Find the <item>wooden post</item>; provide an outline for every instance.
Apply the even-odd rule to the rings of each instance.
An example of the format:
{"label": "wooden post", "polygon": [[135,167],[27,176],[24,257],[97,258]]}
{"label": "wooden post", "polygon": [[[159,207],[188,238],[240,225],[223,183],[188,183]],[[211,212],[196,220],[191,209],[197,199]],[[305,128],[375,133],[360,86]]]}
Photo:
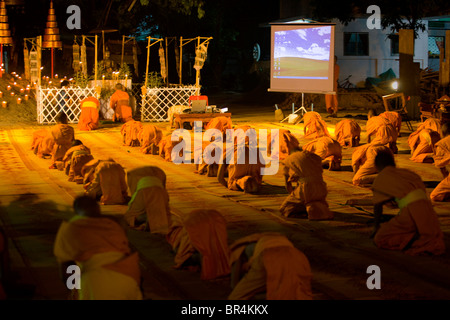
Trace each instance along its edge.
{"label": "wooden post", "polygon": [[445,51],[440,48],[440,60],[439,77],[439,81],[440,87],[444,90],[443,94],[447,94],[447,87],[449,86],[450,82],[450,30],[446,30],[445,41]]}
{"label": "wooden post", "polygon": [[145,81],[145,85],[144,83],[145,88],[147,88],[148,80],[149,63],[150,55],[150,49],[151,37],[148,37],[147,55],[147,57],[146,72]]}
{"label": "wooden post", "polygon": [[123,68],[124,60],[124,54],[125,40],[125,36],[123,36],[122,43],[121,61],[121,68]]}
{"label": "wooden post", "polygon": [[95,65],[95,83],[96,83],[98,76],[98,42],[97,44],[98,35],[95,35],[95,63],[94,61]]}
{"label": "wooden post", "polygon": [[[200,70],[198,69],[196,69],[196,81],[197,95],[200,95]],[[200,37],[198,37],[197,40],[198,40],[197,43],[197,48],[199,48],[200,44]]]}
{"label": "wooden post", "polygon": [[165,56],[166,78],[166,82],[167,88],[169,85],[169,78],[168,80],[169,76],[168,63],[168,45],[167,36],[165,39],[165,48],[166,46],[165,54],[166,58]]}
{"label": "wooden post", "polygon": [[180,72],[179,77],[179,84],[182,85],[182,49],[183,47],[182,43],[183,39],[184,38],[180,37],[180,64],[179,68]]}
{"label": "wooden post", "polygon": [[42,36],[38,36],[36,42],[37,40],[37,54],[38,72],[38,85],[40,88],[41,84],[41,74],[42,76],[41,67],[41,59],[42,41]]}

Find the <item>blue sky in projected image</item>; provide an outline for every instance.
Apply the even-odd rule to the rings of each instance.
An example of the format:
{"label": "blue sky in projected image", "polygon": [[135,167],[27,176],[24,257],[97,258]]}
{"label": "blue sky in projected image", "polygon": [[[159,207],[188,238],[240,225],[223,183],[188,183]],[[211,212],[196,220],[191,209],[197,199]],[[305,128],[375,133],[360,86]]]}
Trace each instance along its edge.
{"label": "blue sky in projected image", "polygon": [[275,39],[274,58],[289,57],[295,57],[319,60],[329,60],[330,52],[331,30],[331,26],[322,26],[324,27],[306,28],[292,30],[288,30],[275,32]]}

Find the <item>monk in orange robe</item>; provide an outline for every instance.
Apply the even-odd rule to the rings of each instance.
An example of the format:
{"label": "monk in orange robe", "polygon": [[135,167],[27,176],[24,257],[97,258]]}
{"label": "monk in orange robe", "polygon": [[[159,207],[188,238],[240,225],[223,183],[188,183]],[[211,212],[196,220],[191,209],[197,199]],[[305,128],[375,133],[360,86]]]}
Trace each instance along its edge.
{"label": "monk in orange robe", "polygon": [[[208,177],[217,177],[220,161],[215,161],[216,153],[222,151],[223,155],[224,155],[222,159],[224,161],[226,154],[226,144],[222,142],[221,149],[216,146],[212,145],[213,141],[202,141],[202,147],[200,156],[202,159],[197,158],[195,162],[196,166],[195,172],[201,175],[205,175]],[[211,150],[207,149],[210,145]]]}
{"label": "monk in orange robe", "polygon": [[100,202],[105,205],[122,204],[126,203],[127,190],[127,186],[125,178],[125,171],[121,165],[117,163],[112,159],[106,160],[99,160],[96,166],[92,167],[90,172],[85,175],[93,177],[87,180],[92,180],[84,185],[85,193],[95,199],[100,198]]}
{"label": "monk in orange robe", "polygon": [[375,158],[378,153],[383,152],[390,152],[392,153],[391,149],[387,146],[387,137],[378,137],[370,143],[360,146],[355,149],[352,154],[352,167],[354,174],[352,181],[353,185],[366,187],[365,186],[372,184],[378,172],[375,163]]}
{"label": "monk in orange robe", "polygon": [[55,142],[49,130],[45,129],[34,131],[33,134],[31,149],[39,158],[44,158],[51,155]]}
{"label": "monk in orange robe", "polygon": [[450,167],[450,126],[447,122],[442,125],[442,140],[436,143],[435,149],[434,162],[436,167],[440,169],[442,174],[444,178],[436,187],[432,192],[430,196],[431,200],[436,201],[450,201],[450,177],[449,173]]}
{"label": "monk in orange robe", "polygon": [[342,147],[355,147],[359,146],[361,130],[360,126],[355,120],[351,119],[344,119],[336,124],[335,129],[335,133],[336,139]]}
{"label": "monk in orange robe", "polygon": [[[74,208],[76,215],[68,221],[63,221],[57,233],[54,245],[54,254],[61,268],[61,274],[67,277],[67,268],[72,265],[77,265],[81,270],[79,288],[72,289],[77,291],[76,297],[80,300],[142,300],[142,294],[139,286],[141,282],[141,274],[139,264],[139,256],[137,252],[132,252],[130,247],[125,229],[119,224],[115,218],[101,214],[98,203],[90,197],[82,196],[76,198],[74,202]],[[67,279],[63,279],[66,284]]]}
{"label": "monk in orange robe", "polygon": [[401,115],[397,112],[391,111],[386,111],[382,113],[378,116],[385,118],[386,119],[396,128],[398,137],[402,136],[401,135],[401,129],[402,119]]}
{"label": "monk in orange robe", "polygon": [[379,138],[387,141],[387,143],[394,154],[398,153],[397,142],[398,134],[397,130],[391,122],[387,119],[383,117],[379,116],[373,116],[368,119],[366,126],[366,130],[368,138],[368,142],[369,144],[373,137],[379,137]]}
{"label": "monk in orange robe", "polygon": [[332,171],[341,170],[342,154],[342,148],[340,144],[335,140],[329,137],[320,137],[302,146],[302,149],[316,154],[321,157],[322,161],[322,166],[327,169]]}
{"label": "monk in orange robe", "polygon": [[337,116],[338,106],[338,99],[337,94],[338,86],[338,82],[340,70],[339,64],[338,66],[337,62],[337,58],[335,55],[334,67],[333,92],[334,90],[335,94],[326,94],[325,97],[326,108],[327,112],[331,114],[332,118]]}
{"label": "monk in orange robe", "polygon": [[[327,191],[327,187],[322,175],[323,171],[322,164],[322,159],[317,155],[311,152],[305,151],[296,151],[284,160],[284,173],[286,189],[289,194],[280,207],[280,211],[283,216],[288,217],[295,214],[301,214],[306,213],[309,220],[324,220],[333,219],[334,215],[330,210],[326,201]],[[295,188],[291,185],[294,183],[298,184]]]}
{"label": "monk in orange robe", "polygon": [[303,114],[304,126],[304,137],[308,139],[313,139],[325,136],[331,137],[328,131],[326,123],[322,119],[319,113],[314,111],[310,111]]}
{"label": "monk in orange robe", "polygon": [[227,223],[223,216],[217,211],[213,209],[197,209],[184,216],[172,215],[172,223],[166,238],[175,253],[175,269],[185,268],[196,269],[201,268],[201,280],[209,280],[230,275],[230,253],[228,245]]}
{"label": "monk in orange robe", "polygon": [[428,162],[429,163],[434,161],[433,158],[434,153],[435,145],[441,138],[440,134],[441,128],[439,120],[433,118],[429,118],[420,125],[415,132],[411,133],[408,139],[408,144],[411,150],[411,156],[410,160],[415,162],[422,163]]}
{"label": "monk in orange robe", "polygon": [[[234,158],[234,163],[227,163],[227,159],[224,159],[224,163],[220,164],[219,167],[217,176],[219,182],[230,190],[239,191],[243,191],[247,193],[258,193],[262,184],[262,176],[261,169],[265,167],[262,160],[262,156],[256,147],[251,148],[247,145],[243,148],[244,156],[238,148],[235,148],[233,156]],[[255,163],[250,162],[252,152],[254,152],[255,158]],[[228,180],[225,179],[226,173],[228,176]]]}
{"label": "monk in orange robe", "polygon": [[140,146],[140,151],[145,154],[151,154],[155,155],[158,154],[158,146],[163,137],[162,130],[157,127],[153,125],[145,125],[140,131],[138,135]]}
{"label": "monk in orange robe", "polygon": [[[52,138],[53,136],[54,144],[52,153],[52,163],[49,169],[57,169],[57,162],[62,164],[62,160],[66,152],[72,147],[72,143],[74,139],[74,130],[71,126],[67,124],[68,121],[65,113],[60,113],[57,120],[58,124],[52,127],[50,131]],[[61,170],[64,168],[61,166]]]}
{"label": "monk in orange robe", "polygon": [[124,146],[128,146],[135,147],[140,146],[140,133],[143,129],[143,125],[140,121],[136,121],[131,119],[123,124],[121,130],[121,134],[123,138],[123,144]]}
{"label": "monk in orange robe", "polygon": [[81,113],[78,122],[78,129],[82,131],[89,131],[97,129],[99,126],[99,110],[100,104],[99,100],[94,97],[89,97],[84,99],[80,103]]}
{"label": "monk in orange robe", "polygon": [[296,150],[299,146],[299,142],[297,138],[288,130],[284,129],[278,129],[278,135],[274,137],[271,136],[271,131],[268,130],[268,145],[267,147],[268,153],[272,153],[272,146],[274,143],[273,139],[278,138],[279,147],[277,151],[276,149],[273,154],[270,155],[273,157],[278,157],[278,160],[281,161],[285,160],[289,156],[292,151]]}
{"label": "monk in orange robe", "polygon": [[[432,204],[427,195],[425,186],[420,177],[415,173],[409,170],[401,168],[396,168],[393,154],[389,152],[383,152],[378,154],[375,160],[376,166],[379,173],[374,182],[372,187],[373,191],[374,213],[375,224],[374,227],[374,243],[379,248],[393,250],[401,250],[410,255],[429,254],[439,255],[445,253],[445,247],[443,234],[440,227],[437,215],[433,208]],[[400,209],[400,213],[387,222],[380,225],[380,221],[384,204],[393,202],[394,200]]]}
{"label": "monk in orange robe", "polygon": [[169,196],[165,188],[166,176],[163,170],[157,167],[150,166],[133,169],[127,172],[127,184],[132,198],[128,204],[128,209],[124,216],[129,226],[141,230],[150,230],[151,233],[167,234],[170,223],[170,219]]}
{"label": "monk in orange robe", "polygon": [[[182,137],[180,137],[178,141],[172,141],[171,138],[172,138],[171,134],[169,134],[164,137],[163,137],[159,143],[158,150],[159,148],[159,155],[167,161],[171,162],[172,160],[172,156],[171,156],[173,148],[177,145],[177,144],[182,143]],[[181,151],[180,152],[179,156],[181,157],[182,156]]]}
{"label": "monk in orange robe", "polygon": [[260,233],[247,236],[236,241],[230,246],[231,254],[230,262],[232,266],[231,277],[231,285],[233,290],[227,299],[232,300],[249,300],[254,298],[258,294],[265,294],[265,300],[312,300],[312,294],[311,285],[312,275],[310,265],[307,257],[290,242],[284,235],[273,233]]}
{"label": "monk in orange robe", "polygon": [[221,116],[211,119],[205,127],[205,130],[212,129],[217,129],[222,132],[225,136],[227,128],[228,129],[232,129],[232,122],[231,118],[222,116]]}
{"label": "monk in orange robe", "polygon": [[65,155],[63,159],[64,164],[65,168],[65,173],[69,176],[68,181],[72,181],[82,185],[83,181],[83,177],[81,171],[84,165],[93,159],[89,148],[84,145],[80,140],[74,140],[73,147],[68,150]]}
{"label": "monk in orange robe", "polygon": [[132,119],[132,109],[130,105],[130,99],[129,95],[125,90],[122,84],[118,83],[115,87],[116,90],[110,99],[110,108],[114,110],[113,121],[116,122],[126,122]]}

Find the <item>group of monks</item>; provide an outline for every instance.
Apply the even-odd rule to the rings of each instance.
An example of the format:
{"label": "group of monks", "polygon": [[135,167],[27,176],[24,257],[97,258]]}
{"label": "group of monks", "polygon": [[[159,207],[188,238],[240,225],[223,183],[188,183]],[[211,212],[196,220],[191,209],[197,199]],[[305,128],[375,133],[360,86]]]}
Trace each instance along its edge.
{"label": "group of monks", "polygon": [[[92,280],[102,266],[135,280],[127,292],[133,293],[126,297],[141,298],[135,287],[139,280],[136,271],[130,272],[125,269],[136,270],[137,259],[130,249],[124,232],[109,220],[102,222],[98,207],[87,199],[94,199],[103,204],[128,204],[124,219],[128,227],[164,235],[174,252],[175,268],[201,269],[201,279],[210,280],[230,275],[232,290],[228,299],[250,299],[262,293],[268,299],[312,299],[311,286],[311,270],[307,257],[280,233],[256,233],[228,244],[226,221],[221,213],[213,209],[195,209],[185,216],[170,211],[165,172],[158,167],[147,166],[127,171],[112,159],[96,160],[79,140],[74,140],[74,131],[61,116],[60,123],[51,129],[51,137],[35,134],[31,148],[40,156],[48,154],[52,160],[51,168],[65,169],[70,180],[84,185],[85,197],[74,207],[77,217],[62,225],[55,244],[55,254],[61,263],[76,261],[78,265],[92,267],[93,272],[85,281],[92,282],[90,292],[79,293],[79,298],[91,299],[104,297],[118,290],[99,290],[97,295],[92,293],[104,280]],[[373,186],[375,224],[372,236],[378,248],[404,251],[411,254],[443,254],[445,247],[436,214],[426,193],[424,184],[417,174],[395,166],[394,155],[397,151],[396,141],[401,129],[401,119],[398,114],[386,112],[380,115],[370,112],[366,127],[368,142],[360,146],[361,127],[353,119],[344,119],[336,125],[334,138],[329,132],[319,113],[311,111],[304,114],[304,138],[312,140],[301,146],[299,141],[289,130],[281,129],[276,137],[269,136],[268,154],[281,162],[288,195],[279,208],[284,217],[304,215],[310,220],[327,220],[335,218],[326,201],[327,186],[323,178],[323,168],[333,171],[341,170],[342,148],[355,148],[352,154],[353,184],[359,186]],[[413,161],[433,162],[441,170],[445,178],[432,193],[432,200],[443,201],[450,196],[450,182],[446,168],[450,163],[450,132],[447,125],[441,126],[436,120],[428,119],[409,138]],[[217,178],[219,182],[231,190],[257,194],[261,189],[263,178],[261,171],[265,164],[259,148],[245,137],[245,161],[232,163],[197,163],[195,172]],[[172,161],[172,149],[183,140],[172,141],[172,135],[166,135],[156,126],[126,118],[121,130],[124,146],[140,147],[140,152],[161,156],[167,161]],[[217,129],[225,135],[227,129],[252,130],[251,126],[232,127],[231,119],[217,116],[207,124],[205,129]],[[387,222],[380,225],[383,204],[395,201],[400,209],[399,215]],[[236,138],[232,151],[223,147],[224,158],[231,153],[238,158],[238,142]],[[202,143],[202,154],[214,157],[214,152],[204,152],[214,141]],[[257,151],[257,163],[250,163],[249,156],[254,147]],[[97,242],[107,241],[99,252],[91,248]],[[79,236],[72,235],[78,228],[85,229]],[[278,149],[273,150],[274,139],[278,139]],[[119,251],[120,255],[104,254],[109,251]],[[117,239],[117,245],[106,239]],[[85,235],[95,230],[96,236]]]}

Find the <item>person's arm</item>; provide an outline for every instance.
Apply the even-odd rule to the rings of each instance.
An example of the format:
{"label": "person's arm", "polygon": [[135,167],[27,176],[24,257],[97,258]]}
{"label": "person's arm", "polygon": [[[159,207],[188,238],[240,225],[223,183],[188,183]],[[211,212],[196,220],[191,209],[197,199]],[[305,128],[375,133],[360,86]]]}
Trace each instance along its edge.
{"label": "person's arm", "polygon": [[228,165],[226,164],[220,164],[219,167],[217,175],[219,183],[221,183],[223,186],[228,187],[227,181],[225,179],[225,174],[228,167]]}
{"label": "person's arm", "polygon": [[383,205],[394,200],[394,198],[391,198],[381,202],[374,204],[374,226],[373,231],[370,237],[371,238],[373,238],[379,229],[381,221],[381,218],[383,214]]}
{"label": "person's arm", "polygon": [[284,175],[285,183],[285,187],[288,193],[290,194],[292,193],[294,189],[293,189],[291,181],[290,182],[289,177],[288,175]]}
{"label": "person's arm", "polygon": [[447,169],[445,168],[447,167],[444,167],[440,168],[440,170],[442,174],[444,179],[449,175],[449,173]]}

